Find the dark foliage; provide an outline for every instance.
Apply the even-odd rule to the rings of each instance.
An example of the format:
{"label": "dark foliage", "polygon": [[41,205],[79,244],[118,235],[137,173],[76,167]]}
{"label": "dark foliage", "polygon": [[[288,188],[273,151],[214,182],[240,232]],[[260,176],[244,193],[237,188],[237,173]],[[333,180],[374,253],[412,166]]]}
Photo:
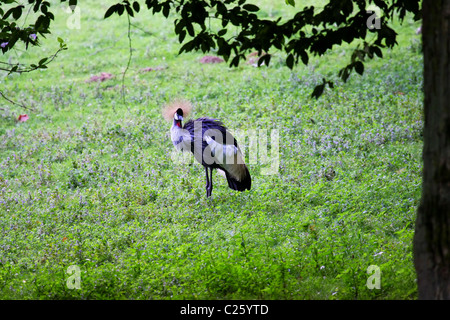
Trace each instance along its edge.
{"label": "dark foliage", "polygon": [[[362,43],[352,53],[350,63],[339,71],[338,75],[345,82],[354,69],[359,75],[364,73],[364,62],[366,58],[382,57],[382,48],[391,48],[397,44],[397,33],[388,25],[395,17],[402,21],[407,12],[413,13],[416,20],[421,19],[420,0],[393,0],[389,1],[373,0],[331,0],[321,9],[310,6],[298,11],[294,16],[287,19],[270,20],[257,16],[260,8],[243,0],[167,0],[163,1],[153,0],[146,0],[145,5],[153,14],[162,12],[165,17],[174,12],[177,16],[174,23],[174,30],[181,44],[180,53],[200,50],[205,53],[213,49],[228,62],[230,66],[235,67],[251,52],[257,51],[259,55],[258,65],[269,65],[271,58],[270,50],[274,48],[286,52],[286,65],[291,69],[300,61],[306,65],[311,55],[321,55],[337,46],[358,40]],[[22,4],[5,11],[0,6],[0,37],[1,49],[3,53],[11,49],[18,40],[22,41],[27,45],[38,45],[37,35],[44,36],[50,32],[50,25],[55,16],[49,11],[50,2],[40,0],[29,0],[28,5],[35,12],[41,12],[35,22],[21,28],[15,23],[27,9]],[[103,17],[108,18],[115,13],[120,16],[125,13],[132,17],[142,8],[138,1],[131,2],[126,0],[110,6]],[[37,64],[22,70],[19,65],[9,65],[2,69],[11,72],[24,72],[45,67],[51,59],[45,58]],[[312,96],[319,97],[324,89],[325,85],[333,86],[333,81],[325,80],[313,90]],[[378,19],[373,12],[367,11],[369,3],[379,7],[383,13],[383,19]],[[221,20],[221,30],[210,30],[209,23],[211,18]],[[239,27],[238,35],[227,35],[229,26]],[[77,0],[68,0],[69,6],[77,6]],[[288,0],[286,4],[295,5],[295,0]],[[12,0],[2,0],[6,5]],[[372,40],[368,41],[369,34]]]}
{"label": "dark foliage", "polygon": [[[391,48],[397,44],[397,33],[388,25],[395,17],[402,21],[408,11],[412,13],[417,21],[421,18],[420,13],[419,0],[394,0],[390,1],[372,0],[332,0],[320,10],[311,5],[298,11],[294,16],[286,20],[279,19],[275,20],[264,19],[258,16],[259,7],[244,0],[186,0],[172,1],[145,0],[148,9],[155,13],[162,12],[166,18],[173,10],[178,16],[175,22],[175,31],[182,45],[179,52],[199,51],[207,52],[214,48],[231,66],[238,66],[241,60],[245,60],[246,55],[252,51],[256,51],[261,55],[257,65],[269,65],[271,57],[269,51],[273,48],[284,51],[287,55],[285,64],[292,69],[300,60],[304,65],[308,64],[310,55],[322,55],[335,46],[359,40],[363,43],[352,52],[350,63],[339,71],[338,75],[345,82],[354,69],[359,75],[364,73],[364,62],[366,58],[382,57],[382,48]],[[136,2],[123,1],[110,7],[106,13],[105,19],[115,13],[120,15],[126,11],[133,16],[132,10],[139,11],[140,5]],[[332,81],[325,80],[313,90],[312,96],[319,97],[326,85],[333,86]],[[221,19],[222,29],[216,31],[208,28],[209,18]],[[379,7],[383,13],[383,19],[377,18],[374,13],[367,10],[369,3]],[[239,34],[226,36],[229,25],[239,27]],[[295,5],[295,1],[291,0],[286,4]],[[369,35],[372,40],[367,42]]]}

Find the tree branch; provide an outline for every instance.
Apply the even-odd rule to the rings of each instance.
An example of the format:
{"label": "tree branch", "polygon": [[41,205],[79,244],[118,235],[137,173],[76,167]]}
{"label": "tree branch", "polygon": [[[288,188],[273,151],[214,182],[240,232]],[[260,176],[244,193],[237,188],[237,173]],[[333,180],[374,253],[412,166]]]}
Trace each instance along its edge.
{"label": "tree branch", "polygon": [[[38,65],[31,64],[29,68],[18,69],[21,64],[17,63],[18,64],[13,64],[1,61],[0,62],[1,63],[9,66],[9,68],[0,67],[0,70],[9,72],[10,73],[26,73],[34,71],[38,69],[44,68],[55,59],[59,52],[60,52],[67,49],[68,48],[64,45],[59,48],[54,54],[48,57],[40,60],[42,61],[46,59],[45,62],[39,63],[38,64]],[[13,68],[18,67],[15,69]]]}
{"label": "tree branch", "polygon": [[122,78],[122,96],[123,102],[125,105],[125,86],[124,84],[125,76],[129,68],[131,62],[132,56],[132,51],[131,32],[131,27],[130,16],[127,12],[128,26],[128,30],[127,35],[129,42],[129,57],[126,68],[123,73]]}
{"label": "tree branch", "polygon": [[[31,111],[35,111],[35,109],[28,107],[23,104],[16,102],[10,99],[1,91],[0,90],[0,95],[6,100],[11,103],[11,104],[16,105],[23,108]],[[4,110],[6,109],[1,109]]]}

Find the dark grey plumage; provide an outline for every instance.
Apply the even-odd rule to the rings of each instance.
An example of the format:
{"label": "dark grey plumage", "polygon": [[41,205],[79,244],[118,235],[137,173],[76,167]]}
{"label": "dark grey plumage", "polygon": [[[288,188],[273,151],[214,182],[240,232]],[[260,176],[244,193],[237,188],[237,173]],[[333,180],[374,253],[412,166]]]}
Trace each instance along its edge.
{"label": "dark grey plumage", "polygon": [[[174,115],[174,123],[171,130],[172,136],[172,140],[176,148],[180,150],[188,150],[194,154],[194,158],[205,167],[207,197],[211,196],[212,188],[212,169],[219,169],[224,171],[229,187],[234,190],[242,191],[251,189],[251,177],[248,169],[243,161],[243,157],[236,140],[226,128],[220,120],[204,117],[187,121],[182,127],[181,123],[183,115],[183,111],[179,108]],[[232,161],[223,161],[225,154],[233,157]],[[205,161],[209,159],[214,161]],[[188,132],[190,136],[186,136]],[[212,136],[210,132],[214,133]],[[201,131],[199,130],[201,125]]]}

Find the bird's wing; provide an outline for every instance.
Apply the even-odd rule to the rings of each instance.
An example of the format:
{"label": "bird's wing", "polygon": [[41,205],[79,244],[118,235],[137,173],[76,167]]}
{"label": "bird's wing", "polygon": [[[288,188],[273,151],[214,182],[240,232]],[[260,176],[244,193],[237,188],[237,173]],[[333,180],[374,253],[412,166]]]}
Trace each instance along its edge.
{"label": "bird's wing", "polygon": [[237,180],[240,181],[246,174],[247,170],[245,165],[244,158],[235,138],[219,120],[205,117],[187,121],[183,128],[187,130],[191,133],[192,140],[191,140],[194,156],[199,162],[203,164],[203,153],[205,149],[209,147],[210,149],[216,165],[226,171]]}
{"label": "bird's wing", "polygon": [[230,158],[234,159],[235,156],[240,152],[238,148],[234,145],[226,144],[222,144],[217,142],[212,138],[209,136],[205,134],[203,138],[205,142],[209,145],[214,157],[221,163]]}
{"label": "bird's wing", "polygon": [[219,140],[220,143],[234,144],[237,147],[237,143],[235,139],[223,124],[220,120],[204,117],[194,120],[190,120],[184,124],[184,128],[190,131],[193,136],[195,130],[200,131],[197,129],[201,127],[201,138],[204,141],[203,137],[205,133],[217,130],[214,134],[208,134],[215,140]]}
{"label": "bird's wing", "polygon": [[214,158],[215,163],[223,170],[232,176],[235,180],[239,181],[244,180],[248,172],[241,152],[237,146],[228,144],[222,144],[217,142],[207,135],[205,135],[204,139],[208,145],[211,150],[211,154]]}

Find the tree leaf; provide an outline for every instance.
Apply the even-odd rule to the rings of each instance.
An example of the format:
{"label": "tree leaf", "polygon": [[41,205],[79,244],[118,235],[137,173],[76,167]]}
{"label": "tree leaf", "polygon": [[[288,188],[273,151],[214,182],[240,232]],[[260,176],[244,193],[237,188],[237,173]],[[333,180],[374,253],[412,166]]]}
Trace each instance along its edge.
{"label": "tree leaf", "polygon": [[302,62],[306,65],[308,64],[309,58],[309,57],[306,51],[300,51],[299,53],[301,57]]}
{"label": "tree leaf", "polygon": [[13,66],[8,74],[8,75],[12,73],[13,72],[17,72],[19,64],[18,66],[18,64],[14,66]]}
{"label": "tree leaf", "polygon": [[184,40],[186,35],[186,31],[185,30],[181,30],[179,33],[179,41],[181,44]]}
{"label": "tree leaf", "polygon": [[291,5],[291,6],[295,7],[295,0],[285,0],[285,1],[287,5]]}
{"label": "tree leaf", "polygon": [[311,97],[318,99],[322,94],[324,89],[324,85],[326,84],[323,83],[321,84],[316,86],[313,91],[311,95]]}
{"label": "tree leaf", "polygon": [[330,88],[334,88],[334,83],[331,81],[329,81],[327,82]]}
{"label": "tree leaf", "polygon": [[14,11],[15,8],[12,8],[10,9],[3,15],[2,20],[6,20]]}
{"label": "tree leaf", "polygon": [[185,21],[183,19],[179,20],[178,19],[174,21],[175,27],[174,32],[175,30],[175,34],[180,34],[183,29],[183,28],[185,25]]}
{"label": "tree leaf", "polygon": [[238,67],[239,63],[240,57],[239,55],[236,55],[232,60],[230,63],[231,68],[233,66]]}
{"label": "tree leaf", "polygon": [[259,68],[263,63],[265,63],[266,66],[270,66],[269,65],[271,59],[271,55],[270,54],[266,54],[262,56],[258,59],[258,63],[257,64]]}
{"label": "tree leaf", "polygon": [[371,49],[373,53],[377,55],[377,56],[381,58],[383,57],[382,52],[380,48],[376,46],[372,46]]}
{"label": "tree leaf", "polygon": [[132,6],[126,5],[125,4],[125,8],[129,16],[130,15],[132,17],[134,17],[134,13],[131,7]]}
{"label": "tree leaf", "polygon": [[189,20],[186,24],[186,28],[190,36],[193,37],[195,36],[194,28],[191,22]]}
{"label": "tree leaf", "polygon": [[354,67],[356,72],[361,75],[364,73],[364,65],[361,61],[358,61],[354,62]]}
{"label": "tree leaf", "polygon": [[294,58],[293,54],[289,54],[286,60],[286,65],[287,65],[289,69],[293,69],[294,63]]}
{"label": "tree leaf", "polygon": [[181,54],[183,52],[188,52],[192,51],[192,50],[194,46],[194,41],[192,40],[188,42],[183,45],[180,49],[179,54]]}
{"label": "tree leaf", "polygon": [[243,4],[243,9],[244,9],[251,12],[255,12],[259,11],[259,7],[255,5],[251,4],[245,4],[244,6]]}
{"label": "tree leaf", "polygon": [[42,59],[37,63],[40,65],[41,66],[49,59],[46,57]]}
{"label": "tree leaf", "polygon": [[166,6],[165,4],[163,8],[162,12],[163,10],[163,15],[167,18],[169,16],[170,10],[170,5],[168,2]]}
{"label": "tree leaf", "polygon": [[117,9],[116,5],[114,5],[109,8],[108,9],[106,12],[104,16],[104,20],[105,19],[109,17],[115,12],[117,11]]}
{"label": "tree leaf", "polygon": [[124,5],[120,4],[116,4],[117,8],[117,10],[116,10],[119,16],[121,16],[124,12],[125,8],[124,10]]}
{"label": "tree leaf", "polygon": [[[23,6],[17,6],[14,10],[12,14],[14,19],[18,20],[21,17],[22,13]],[[43,6],[43,7],[45,11],[47,7],[45,6]],[[45,13],[44,11],[41,12]]]}
{"label": "tree leaf", "polygon": [[222,36],[226,34],[227,33],[227,29],[223,28],[225,29],[221,29],[218,33],[218,36]]}
{"label": "tree leaf", "polygon": [[138,2],[136,1],[133,2],[133,7],[134,11],[139,12],[140,10],[140,6]]}

